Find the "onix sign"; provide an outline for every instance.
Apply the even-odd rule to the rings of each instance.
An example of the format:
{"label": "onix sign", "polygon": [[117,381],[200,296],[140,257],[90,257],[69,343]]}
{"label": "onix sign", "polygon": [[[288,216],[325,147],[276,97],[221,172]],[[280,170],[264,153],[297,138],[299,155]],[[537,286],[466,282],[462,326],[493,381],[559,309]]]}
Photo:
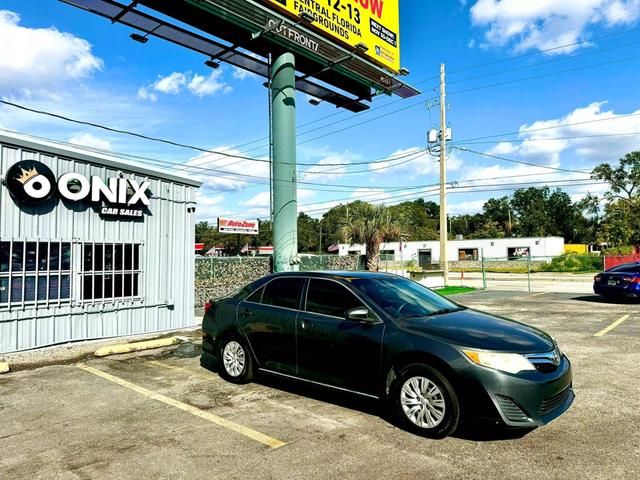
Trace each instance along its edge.
{"label": "onix sign", "polygon": [[88,199],[92,202],[106,202],[114,207],[104,207],[100,213],[107,215],[132,216],[137,217],[142,216],[142,210],[119,208],[123,206],[129,207],[140,203],[146,206],[151,205],[147,193],[150,184],[147,180],[140,185],[135,179],[111,178],[105,180],[96,176],[88,178],[81,174],[72,172],[63,174],[57,179],[49,168],[41,162],[33,161],[22,161],[10,166],[6,176],[6,186],[11,196],[18,202],[33,205],[43,203],[52,198],[57,191],[62,197],[69,201],[76,202]]}

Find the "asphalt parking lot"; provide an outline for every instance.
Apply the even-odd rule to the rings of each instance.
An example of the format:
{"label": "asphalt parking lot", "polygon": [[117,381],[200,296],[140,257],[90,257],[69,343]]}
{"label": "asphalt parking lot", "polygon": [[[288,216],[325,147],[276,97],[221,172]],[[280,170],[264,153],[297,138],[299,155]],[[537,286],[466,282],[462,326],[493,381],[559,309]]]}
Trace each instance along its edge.
{"label": "asphalt parking lot", "polygon": [[199,346],[188,344],[163,350],[124,355],[10,373],[0,377],[0,479],[4,479],[219,478],[387,478],[580,479],[640,479],[640,303],[608,303],[588,294],[501,292],[477,292],[454,298],[462,304],[532,324],[551,333],[573,362],[576,400],[569,412],[545,427],[518,436],[483,425],[472,427],[456,436],[442,440],[428,440],[400,430],[386,419],[375,402],[269,379],[245,386],[234,386],[198,366]]}

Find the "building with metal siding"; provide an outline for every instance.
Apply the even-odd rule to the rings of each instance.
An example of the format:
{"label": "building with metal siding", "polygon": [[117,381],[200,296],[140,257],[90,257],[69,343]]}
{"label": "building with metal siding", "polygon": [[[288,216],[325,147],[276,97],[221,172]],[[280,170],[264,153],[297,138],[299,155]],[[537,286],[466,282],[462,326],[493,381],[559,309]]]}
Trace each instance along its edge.
{"label": "building with metal siding", "polygon": [[[67,342],[164,331],[193,326],[194,236],[195,194],[200,182],[185,177],[138,165],[110,156],[17,135],[0,134],[0,174],[3,180],[0,190],[0,354]],[[51,198],[36,204],[27,204],[18,199],[10,184],[16,185],[16,175],[9,177],[8,173],[25,164],[18,179],[24,191],[38,170],[51,170],[50,183],[45,177],[28,190],[37,197],[43,197],[42,187],[53,185]],[[138,187],[142,201],[132,204],[122,203],[123,198],[133,201]],[[121,204],[107,203],[106,196],[111,193]],[[97,189],[94,181],[104,186],[102,194],[93,192]],[[61,176],[72,174],[63,186]]]}

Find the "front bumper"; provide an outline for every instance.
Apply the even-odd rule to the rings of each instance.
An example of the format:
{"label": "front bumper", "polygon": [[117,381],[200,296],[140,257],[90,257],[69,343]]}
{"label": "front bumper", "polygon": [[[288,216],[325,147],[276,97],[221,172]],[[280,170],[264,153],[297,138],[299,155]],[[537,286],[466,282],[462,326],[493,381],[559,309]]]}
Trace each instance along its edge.
{"label": "front bumper", "polygon": [[575,398],[572,386],[572,373],[570,361],[563,354],[559,367],[552,373],[543,373],[538,371],[522,372],[516,375],[509,374],[479,366],[471,366],[465,369],[465,375],[470,383],[475,384],[489,400],[492,412],[497,412],[503,423],[510,427],[529,428],[545,425],[561,415],[571,406]]}

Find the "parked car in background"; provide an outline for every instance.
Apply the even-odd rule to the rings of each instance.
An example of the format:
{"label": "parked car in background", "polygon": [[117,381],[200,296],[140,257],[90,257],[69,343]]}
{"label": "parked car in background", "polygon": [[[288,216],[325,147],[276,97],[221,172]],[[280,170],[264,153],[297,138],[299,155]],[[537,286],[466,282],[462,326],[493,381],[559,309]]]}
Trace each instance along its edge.
{"label": "parked car in background", "polygon": [[602,296],[610,298],[640,298],[640,262],[633,262],[620,265],[607,270],[595,276],[593,288],[595,293]]}
{"label": "parked car in background", "polygon": [[311,383],[387,402],[402,426],[411,431],[429,437],[440,438],[455,432],[462,416],[492,418],[512,427],[533,428],[553,420],[569,408],[574,399],[571,365],[554,340],[546,333],[521,323],[469,309],[451,301],[408,279],[388,274],[364,272],[310,272],[271,275],[252,283],[228,298],[210,304],[204,317],[202,366],[217,371],[225,379],[234,383],[247,383],[259,372]]}

